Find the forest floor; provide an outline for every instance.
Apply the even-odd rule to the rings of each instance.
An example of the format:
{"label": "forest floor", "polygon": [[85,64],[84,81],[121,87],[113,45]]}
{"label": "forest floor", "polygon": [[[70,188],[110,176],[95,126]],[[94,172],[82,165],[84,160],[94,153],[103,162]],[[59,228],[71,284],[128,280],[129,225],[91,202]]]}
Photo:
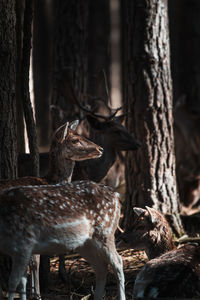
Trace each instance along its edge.
{"label": "forest floor", "polygon": [[[58,257],[53,258],[51,261],[51,271],[49,289],[49,293],[41,298],[44,300],[53,300],[51,299],[60,300],[83,300],[92,299],[93,292],[95,287],[95,276],[93,271],[89,264],[82,258],[77,255],[72,255],[70,256],[66,256],[66,268],[68,281],[67,284],[64,284],[59,277],[58,272]],[[137,274],[141,268],[145,263],[147,259],[145,254],[143,251],[125,250],[119,252],[123,260],[125,279],[126,299],[132,299],[132,294],[134,281]],[[106,287],[104,299],[106,300],[117,299],[117,286],[116,281],[111,269],[110,268],[107,277]]]}

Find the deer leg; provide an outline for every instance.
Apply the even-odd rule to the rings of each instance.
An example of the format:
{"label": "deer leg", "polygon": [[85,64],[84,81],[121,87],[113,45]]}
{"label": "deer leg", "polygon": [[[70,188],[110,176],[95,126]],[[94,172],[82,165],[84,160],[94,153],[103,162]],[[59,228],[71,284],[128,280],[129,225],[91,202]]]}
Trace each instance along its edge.
{"label": "deer leg", "polygon": [[63,282],[67,283],[67,274],[65,266],[65,259],[64,255],[60,255],[62,256],[59,256],[59,274],[60,278],[64,281]]}
{"label": "deer leg", "polygon": [[31,292],[34,299],[40,299],[40,290],[39,275],[40,257],[40,255],[33,255],[31,258],[30,262],[31,278],[31,282],[32,290]]}
{"label": "deer leg", "polygon": [[27,253],[22,254],[24,255],[19,254],[12,257],[12,269],[9,280],[9,293],[8,300],[14,300],[14,296],[18,285],[21,284],[21,288],[20,299],[22,300],[26,300],[26,272],[28,263],[30,259],[30,255]]}
{"label": "deer leg", "polygon": [[91,245],[88,245],[81,249],[79,252],[83,258],[85,258],[91,265],[95,272],[96,280],[96,285],[95,289],[94,300],[99,300],[103,298],[105,288],[107,272],[107,268],[108,264],[105,258],[103,251],[99,251],[99,247],[91,243]]}
{"label": "deer leg", "polygon": [[109,244],[108,248],[106,252],[108,259],[108,261],[112,268],[117,281],[118,289],[118,296],[120,300],[125,300],[125,292],[124,277],[123,266],[123,262],[121,257],[117,252],[114,242],[110,244]]}

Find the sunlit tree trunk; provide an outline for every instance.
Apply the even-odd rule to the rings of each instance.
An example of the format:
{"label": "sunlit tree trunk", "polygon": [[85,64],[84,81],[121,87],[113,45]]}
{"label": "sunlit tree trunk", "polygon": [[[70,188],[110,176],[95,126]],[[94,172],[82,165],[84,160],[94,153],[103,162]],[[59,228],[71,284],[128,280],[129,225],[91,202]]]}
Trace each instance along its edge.
{"label": "sunlit tree trunk", "polygon": [[179,198],[177,190],[175,167],[172,104],[172,89],[169,58],[169,46],[168,25],[167,4],[166,0],[128,0],[123,1],[124,17],[124,69],[125,97],[127,106],[131,112],[132,118],[128,118],[128,127],[142,143],[141,149],[133,154],[129,153],[127,159],[126,171],[127,183],[127,194],[126,223],[131,221],[132,214],[130,209],[134,206],[138,206],[143,207],[147,205],[161,211],[170,217],[172,226],[177,234],[182,234],[182,227],[179,212]]}

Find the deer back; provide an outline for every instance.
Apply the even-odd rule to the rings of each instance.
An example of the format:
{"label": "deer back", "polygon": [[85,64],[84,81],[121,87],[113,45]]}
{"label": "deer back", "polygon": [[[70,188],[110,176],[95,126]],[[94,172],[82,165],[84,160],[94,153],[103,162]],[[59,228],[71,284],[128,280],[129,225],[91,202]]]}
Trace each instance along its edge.
{"label": "deer back", "polygon": [[15,250],[25,245],[33,248],[33,253],[58,254],[64,253],[67,249],[71,250],[76,248],[82,246],[87,239],[95,239],[104,242],[108,237],[114,238],[114,233],[117,227],[120,213],[119,194],[114,192],[111,188],[91,182],[85,181],[79,182],[41,186],[31,186],[11,188],[2,192],[0,196],[0,238],[2,242],[0,246],[0,251],[12,255]]}
{"label": "deer back", "polygon": [[195,298],[199,298],[200,294],[200,246],[195,244],[189,244],[181,247],[181,248],[170,251],[164,254],[157,258],[155,258],[146,263],[146,264],[138,274],[135,281],[133,295],[133,299],[152,299],[177,298],[182,299],[189,298],[187,299]]}

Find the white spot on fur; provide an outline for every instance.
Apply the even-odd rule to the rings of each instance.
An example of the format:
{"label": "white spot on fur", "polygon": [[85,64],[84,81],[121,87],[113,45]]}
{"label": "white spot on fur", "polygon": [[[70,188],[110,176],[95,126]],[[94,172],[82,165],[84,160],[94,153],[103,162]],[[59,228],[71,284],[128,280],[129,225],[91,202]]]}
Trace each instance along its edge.
{"label": "white spot on fur", "polygon": [[109,222],[109,218],[107,214],[105,216],[105,221],[108,222]]}

